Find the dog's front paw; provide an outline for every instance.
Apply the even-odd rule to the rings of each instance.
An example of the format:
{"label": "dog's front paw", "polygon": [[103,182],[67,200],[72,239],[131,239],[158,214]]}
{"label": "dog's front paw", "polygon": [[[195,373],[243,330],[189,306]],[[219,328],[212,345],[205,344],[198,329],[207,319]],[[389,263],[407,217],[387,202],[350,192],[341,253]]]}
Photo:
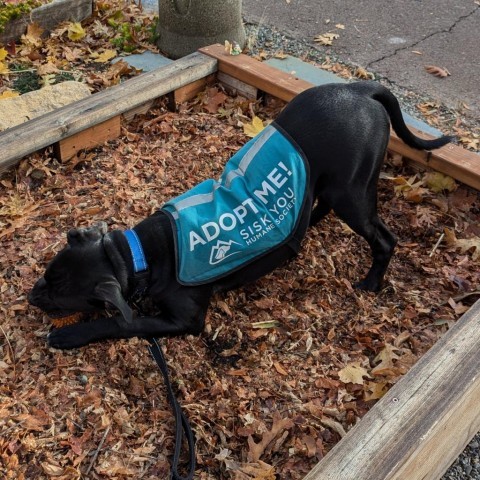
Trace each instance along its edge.
{"label": "dog's front paw", "polygon": [[382,284],[377,281],[373,281],[367,278],[354,284],[354,288],[365,291],[377,293],[378,292],[382,289]]}
{"label": "dog's front paw", "polygon": [[78,325],[73,325],[60,328],[56,328],[50,332],[47,338],[48,346],[59,349],[68,349],[77,348],[85,345],[90,342],[83,336],[81,331],[79,331]]}

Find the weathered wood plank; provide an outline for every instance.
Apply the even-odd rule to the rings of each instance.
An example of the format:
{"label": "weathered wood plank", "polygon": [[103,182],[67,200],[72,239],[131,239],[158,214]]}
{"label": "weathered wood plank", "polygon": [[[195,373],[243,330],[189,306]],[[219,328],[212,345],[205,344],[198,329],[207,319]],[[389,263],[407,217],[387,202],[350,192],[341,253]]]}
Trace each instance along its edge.
{"label": "weathered wood plank", "polygon": [[480,428],[480,300],[471,308],[412,368],[341,441],[303,480],[369,480],[373,479],[392,480],[438,480]]}
{"label": "weathered wood plank", "polygon": [[[289,102],[295,95],[314,85],[245,55],[232,56],[227,54],[222,45],[212,45],[198,50],[219,60],[218,70],[274,96]],[[389,150],[421,164],[426,165],[440,172],[448,175],[476,189],[480,189],[480,156],[459,146],[451,144],[430,152],[413,149],[405,144],[392,132],[389,146]],[[422,133],[423,138],[432,138],[432,137]]]}
{"label": "weathered wood plank", "polygon": [[93,4],[93,0],[53,0],[51,3],[43,5],[32,10],[29,15],[26,15],[12,21],[6,26],[4,31],[0,33],[0,44],[6,44],[12,41],[16,41],[26,32],[28,24],[35,22],[47,31],[52,30],[59,24],[64,21],[80,21],[92,15]]}
{"label": "weathered wood plank", "polygon": [[80,151],[98,146],[109,140],[115,139],[119,137],[121,132],[121,117],[118,115],[114,117],[80,132],[65,139],[61,140],[54,145],[55,154],[58,159],[64,162],[76,155]]}
{"label": "weathered wood plank", "polygon": [[[449,144],[441,148],[431,152],[410,148],[394,134],[392,133],[388,149],[420,164],[450,176],[455,179],[480,191],[480,155],[474,153],[454,144]],[[435,138],[411,126],[408,127],[411,131],[422,138],[428,139]]]}
{"label": "weathered wood plank", "polygon": [[209,80],[208,78],[202,78],[180,88],[174,91],[174,100],[176,104],[181,103],[192,99],[199,93],[205,89]]}
{"label": "weathered wood plank", "polygon": [[235,78],[223,72],[218,72],[217,76],[217,80],[227,89],[225,90],[233,95],[238,94],[244,96],[246,99],[257,100],[258,96],[258,89]]}
{"label": "weathered wood plank", "polygon": [[219,61],[218,70],[260,90],[286,101],[290,101],[296,95],[306,89],[311,87],[312,84],[293,75],[286,73],[243,54],[236,56],[228,55],[225,51],[223,46],[218,44],[199,49],[199,51],[207,55],[211,56]]}
{"label": "weathered wood plank", "polygon": [[199,53],[194,53],[188,56],[164,66],[133,78],[123,83],[66,106],[0,133],[0,172],[12,165],[20,158],[39,149],[53,144],[78,132],[135,108],[149,101],[216,72],[217,60]]}

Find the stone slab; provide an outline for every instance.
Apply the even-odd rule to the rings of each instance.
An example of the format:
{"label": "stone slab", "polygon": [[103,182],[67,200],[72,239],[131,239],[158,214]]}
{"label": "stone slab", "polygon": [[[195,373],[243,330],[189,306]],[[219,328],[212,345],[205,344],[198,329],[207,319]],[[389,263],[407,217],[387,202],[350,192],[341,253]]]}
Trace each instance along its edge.
{"label": "stone slab", "polygon": [[90,95],[90,90],[86,85],[79,82],[71,81],[67,81],[54,85],[50,85],[35,91],[16,97],[4,99],[0,101],[0,131],[2,131],[25,122],[76,101],[84,98]]}

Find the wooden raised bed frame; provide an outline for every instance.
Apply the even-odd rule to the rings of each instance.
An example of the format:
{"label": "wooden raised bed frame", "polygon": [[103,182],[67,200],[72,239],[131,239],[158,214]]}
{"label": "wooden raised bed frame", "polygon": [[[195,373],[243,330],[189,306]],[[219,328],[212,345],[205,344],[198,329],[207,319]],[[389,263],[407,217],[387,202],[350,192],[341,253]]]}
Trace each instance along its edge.
{"label": "wooden raised bed frame", "polygon": [[[477,402],[480,396],[480,301],[478,301],[412,368],[325,457],[307,476],[304,480],[330,480],[439,479],[480,428],[480,409]],[[212,74],[217,74],[217,79],[253,98],[260,91],[288,101],[312,84],[243,55],[231,56],[225,54],[222,45],[212,45],[181,59],[33,120],[0,133],[0,172],[13,165],[27,154],[53,144],[60,159],[67,159],[80,150],[120,135],[120,117],[148,110],[156,98],[168,94],[173,102],[179,102],[194,96],[203,89]],[[406,146],[392,133],[389,150],[448,175],[480,191],[480,156],[455,145],[449,145],[433,152],[417,151]]]}

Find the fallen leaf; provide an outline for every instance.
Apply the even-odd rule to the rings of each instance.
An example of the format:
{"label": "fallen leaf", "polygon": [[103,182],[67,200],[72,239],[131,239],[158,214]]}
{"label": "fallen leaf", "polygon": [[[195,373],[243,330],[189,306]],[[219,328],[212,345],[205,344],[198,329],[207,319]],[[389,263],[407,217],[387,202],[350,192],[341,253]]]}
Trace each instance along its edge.
{"label": "fallen leaf", "polygon": [[6,90],[0,94],[0,100],[10,98],[19,96],[19,92],[11,90]]}
{"label": "fallen leaf", "polygon": [[394,346],[387,343],[385,346],[374,359],[374,362],[379,364],[374,368],[372,369],[371,373],[375,375],[378,371],[394,367],[394,360],[401,358],[394,352],[399,350]]}
{"label": "fallen leaf", "polygon": [[1,49],[0,47],[0,61],[3,61],[6,57],[8,54],[7,50],[6,49],[2,47]]}
{"label": "fallen leaf", "polygon": [[462,315],[467,312],[470,308],[470,307],[465,305],[464,306],[462,302],[455,302],[454,298],[449,298],[448,302],[447,302],[457,315]]}
{"label": "fallen leaf", "polygon": [[0,61],[0,74],[8,74],[10,71],[7,65]]}
{"label": "fallen leaf", "polygon": [[279,362],[273,362],[273,364],[275,368],[278,373],[284,376],[288,375],[288,373]]}
{"label": "fallen leaf", "polygon": [[436,193],[439,193],[445,191],[452,192],[457,189],[457,185],[454,179],[450,177],[439,172],[428,172],[424,177],[424,181],[430,190]]}
{"label": "fallen leaf", "polygon": [[364,376],[371,378],[366,369],[360,365],[360,362],[353,362],[337,372],[340,380],[344,383],[352,383],[362,385],[364,384]]}
{"label": "fallen leaf", "polygon": [[250,137],[252,138],[259,134],[265,127],[262,120],[258,117],[254,115],[252,122],[247,124],[243,124],[243,129],[245,134]]}
{"label": "fallen leaf", "polygon": [[113,49],[106,49],[100,54],[96,53],[95,51],[91,56],[94,60],[94,62],[99,63],[104,63],[116,57],[117,55],[117,51]]}
{"label": "fallen leaf", "polygon": [[480,238],[476,236],[469,239],[457,239],[454,231],[448,228],[445,228],[444,231],[447,244],[448,245],[460,250],[462,254],[472,250],[472,260],[475,261],[480,258]]}
{"label": "fallen leaf", "polygon": [[47,75],[59,73],[59,70],[56,65],[51,62],[47,62],[47,63],[42,65],[37,68],[37,74],[42,77]]}
{"label": "fallen leaf", "polygon": [[342,439],[346,434],[346,432],[342,425],[338,422],[330,418],[326,417],[322,417],[321,421],[320,419],[321,424],[325,426],[338,433]]}
{"label": "fallen leaf", "polygon": [[64,469],[60,464],[56,463],[42,462],[41,464],[42,468],[46,474],[52,477],[60,476],[64,474]]}
{"label": "fallen leaf", "polygon": [[357,67],[354,73],[355,76],[359,78],[366,79],[372,79],[374,78],[374,74],[361,67]]}
{"label": "fallen leaf", "polygon": [[216,88],[212,88],[207,91],[207,96],[205,100],[204,107],[207,112],[214,114],[218,112],[220,106],[224,104],[227,98],[227,95],[220,91]]}
{"label": "fallen leaf", "polygon": [[427,65],[426,67],[425,65],[425,70],[429,73],[435,76],[442,78],[444,78],[451,75],[449,71],[447,69],[432,65]]}
{"label": "fallen leaf", "polygon": [[364,400],[369,401],[376,400],[382,398],[386,394],[388,390],[387,386],[387,382],[369,382],[367,381],[365,385],[364,392]]}
{"label": "fallen leaf", "polygon": [[291,429],[294,425],[293,421],[289,417],[282,419],[279,412],[275,412],[273,418],[273,423],[271,429],[262,434],[262,440],[257,443],[253,440],[252,436],[249,436],[247,440],[249,448],[247,456],[249,462],[255,462],[259,461],[265,450],[274,439],[280,434],[287,430]]}
{"label": "fallen leaf", "polygon": [[324,34],[315,36],[314,38],[314,42],[320,43],[321,45],[328,46],[332,45],[334,40],[339,38],[339,34],[329,32]]}
{"label": "fallen leaf", "polygon": [[86,33],[82,26],[79,22],[72,22],[68,25],[67,34],[68,38],[73,41],[78,41],[82,39],[86,36]]}

